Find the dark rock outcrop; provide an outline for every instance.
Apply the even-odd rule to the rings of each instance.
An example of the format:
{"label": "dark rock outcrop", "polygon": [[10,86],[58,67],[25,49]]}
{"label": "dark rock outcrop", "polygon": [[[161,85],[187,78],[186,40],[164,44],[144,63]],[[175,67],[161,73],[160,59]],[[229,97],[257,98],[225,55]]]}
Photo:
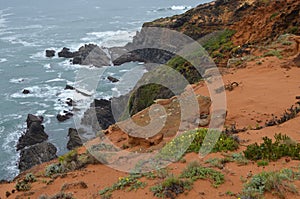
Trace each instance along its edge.
{"label": "dark rock outcrop", "polygon": [[103,130],[107,129],[108,127],[116,122],[111,108],[111,101],[109,100],[101,99],[99,100],[95,99],[90,108],[84,113],[84,117],[81,121],[81,123],[85,125],[90,126],[96,131]]}
{"label": "dark rock outcrop", "polygon": [[43,117],[30,114],[28,114],[26,122],[27,126],[26,132],[20,137],[18,143],[16,147],[18,152],[20,149],[20,159],[18,165],[20,171],[26,170],[38,164],[49,161],[57,157],[56,155],[57,149],[53,144],[46,142],[48,135],[44,131],[44,126],[42,125]]}
{"label": "dark rock outcrop", "polygon": [[79,48],[78,51],[72,52],[71,52],[69,48],[64,47],[58,54],[59,57],[69,58],[73,58],[72,62],[73,64],[88,65],[92,65],[96,67],[99,67],[106,66],[110,65],[110,59],[104,51],[103,49],[102,49],[98,46],[94,44],[85,44],[85,45]]}
{"label": "dark rock outcrop", "polygon": [[46,57],[52,58],[50,57],[54,57],[56,52],[54,51],[56,50],[47,50],[45,51]]}
{"label": "dark rock outcrop", "polygon": [[44,126],[42,125],[43,119],[43,117],[35,116],[31,114],[28,114],[26,122],[27,122],[27,129],[25,133],[19,139],[17,146],[17,150],[20,150],[28,146],[29,146],[46,141],[48,139],[48,135],[44,132]]}
{"label": "dark rock outcrop", "polygon": [[69,128],[68,133],[69,140],[67,144],[67,149],[71,150],[78,147],[82,146],[83,144],[78,132],[77,129],[71,128]]}
{"label": "dark rock outcrop", "polygon": [[78,54],[75,52],[71,52],[69,48],[64,47],[59,53],[58,51],[58,56],[61,57],[68,58],[72,58],[76,56]]}
{"label": "dark rock outcrop", "polygon": [[47,162],[56,158],[57,158],[56,154],[57,150],[55,146],[53,144],[46,142],[42,142],[25,149],[21,150],[19,164],[18,168],[19,166],[20,171],[24,171],[36,165],[40,164],[44,162]]}
{"label": "dark rock outcrop", "polygon": [[69,119],[73,116],[73,113],[72,113],[68,111],[64,110],[63,113],[64,114],[57,114],[57,116],[56,117],[59,122],[62,122]]}
{"label": "dark rock outcrop", "polygon": [[31,92],[27,89],[25,89],[21,92],[24,94],[29,94]]}
{"label": "dark rock outcrop", "polygon": [[108,76],[107,79],[113,83],[115,83],[119,81],[118,79],[111,76]]}
{"label": "dark rock outcrop", "polygon": [[[120,65],[127,62],[135,61],[140,62],[151,63],[164,64],[174,56],[174,54],[170,52],[164,50],[151,48],[146,48],[142,49],[137,49],[124,54],[117,58],[113,60],[113,64],[116,65]],[[130,46],[129,49],[135,47]],[[133,45],[135,44],[130,44]]]}

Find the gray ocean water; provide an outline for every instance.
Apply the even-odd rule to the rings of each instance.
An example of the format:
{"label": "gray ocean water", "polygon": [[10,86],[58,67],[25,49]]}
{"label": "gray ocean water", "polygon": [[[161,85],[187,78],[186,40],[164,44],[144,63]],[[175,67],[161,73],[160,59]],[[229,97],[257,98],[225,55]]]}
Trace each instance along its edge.
{"label": "gray ocean water", "polygon": [[[144,22],[153,20],[157,18],[183,13],[188,9],[206,1],[196,0],[123,0],[67,0],[63,1],[57,0],[48,1],[34,0],[0,0],[0,120],[0,179],[11,179],[18,174],[17,163],[19,155],[15,148],[18,139],[24,130],[27,113],[42,115],[46,118],[44,124],[50,140],[58,149],[58,156],[66,152],[67,132],[69,127],[75,127],[72,119],[62,123],[57,122],[56,114],[65,109],[66,105],[62,101],[74,94],[70,91],[63,91],[66,84],[71,84],[75,81],[76,73],[84,66],[70,65],[68,60],[56,57],[49,59],[44,56],[45,49],[52,49],[59,50],[63,47],[69,47],[73,50],[86,43],[93,43],[107,47],[124,45],[131,40],[137,30],[139,30]],[[141,76],[144,71],[142,63],[130,63],[117,67],[106,67],[104,76],[111,75],[118,78],[128,72]],[[109,98],[114,90],[115,85],[104,79],[101,79],[97,88],[97,97]],[[22,94],[22,90],[26,88],[32,92],[27,95]]]}

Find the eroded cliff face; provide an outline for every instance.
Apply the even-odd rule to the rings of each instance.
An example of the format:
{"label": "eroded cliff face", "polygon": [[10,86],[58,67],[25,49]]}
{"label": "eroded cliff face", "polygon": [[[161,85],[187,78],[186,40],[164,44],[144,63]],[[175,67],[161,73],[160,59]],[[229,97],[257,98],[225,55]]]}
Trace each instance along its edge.
{"label": "eroded cliff face", "polygon": [[241,45],[247,43],[256,43],[271,40],[282,34],[287,33],[300,34],[300,17],[299,13],[300,7],[300,1],[296,0],[244,0],[217,0],[217,1],[197,6],[183,14],[165,18],[163,18],[144,24],[144,27],[163,27],[173,29],[181,32],[195,39],[198,39],[208,34],[219,30],[228,29],[236,30],[236,33],[233,38],[234,43]]}

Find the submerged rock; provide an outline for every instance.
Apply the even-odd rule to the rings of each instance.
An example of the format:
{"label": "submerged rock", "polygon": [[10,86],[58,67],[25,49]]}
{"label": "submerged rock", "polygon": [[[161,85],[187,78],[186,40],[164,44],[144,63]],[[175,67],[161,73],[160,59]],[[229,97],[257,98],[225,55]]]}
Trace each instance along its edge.
{"label": "submerged rock", "polygon": [[107,79],[113,83],[120,81],[118,79],[111,76],[108,76]]}
{"label": "submerged rock", "polygon": [[29,94],[31,92],[29,90],[25,89],[21,92],[24,94]]}

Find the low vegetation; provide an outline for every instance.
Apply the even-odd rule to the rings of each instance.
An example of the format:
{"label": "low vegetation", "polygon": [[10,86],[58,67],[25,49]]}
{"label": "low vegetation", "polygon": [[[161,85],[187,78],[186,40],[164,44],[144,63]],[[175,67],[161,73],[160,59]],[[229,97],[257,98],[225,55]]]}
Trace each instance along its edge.
{"label": "low vegetation", "polygon": [[242,198],[263,198],[264,194],[267,192],[269,192],[280,197],[281,198],[285,198],[285,194],[288,192],[293,193],[298,193],[297,189],[293,183],[291,183],[295,180],[299,179],[300,173],[298,172],[294,172],[293,170],[289,169],[285,169],[275,172],[263,172],[253,176],[250,180],[250,181],[244,184],[244,188],[243,191],[241,199]]}
{"label": "low vegetation", "polygon": [[300,159],[300,144],[295,142],[289,137],[285,135],[279,134],[274,135],[275,140],[273,143],[271,138],[265,137],[263,139],[263,143],[259,144],[255,143],[247,146],[247,149],[243,152],[246,158],[250,160],[264,160],[275,161],[283,157],[290,157],[293,159]]}
{"label": "low vegetation", "polygon": [[31,183],[36,182],[36,178],[32,173],[28,173],[23,180],[18,181],[15,186],[16,190],[19,191],[27,191],[31,189]]}

